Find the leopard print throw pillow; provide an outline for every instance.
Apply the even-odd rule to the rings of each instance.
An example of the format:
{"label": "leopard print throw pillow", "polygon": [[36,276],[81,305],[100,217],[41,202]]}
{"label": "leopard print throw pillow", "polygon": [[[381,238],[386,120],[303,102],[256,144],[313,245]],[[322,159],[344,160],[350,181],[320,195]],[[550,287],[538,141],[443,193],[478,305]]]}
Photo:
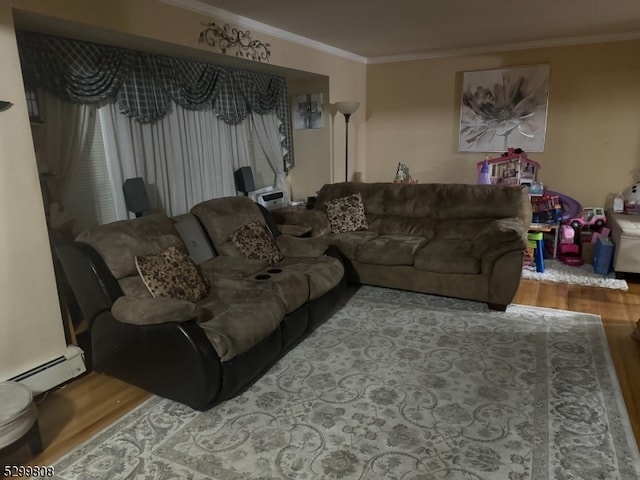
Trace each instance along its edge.
{"label": "leopard print throw pillow", "polygon": [[230,238],[233,243],[244,256],[252,260],[265,260],[272,264],[277,263],[285,257],[278,247],[273,237],[265,225],[255,220],[242,226],[232,233]]}
{"label": "leopard print throw pillow", "polygon": [[332,233],[336,233],[349,232],[368,229],[362,197],[360,193],[350,195],[326,202],[325,206]]}
{"label": "leopard print throw pillow", "polygon": [[206,282],[197,267],[184,248],[177,246],[172,246],[158,253],[135,257],[136,266],[146,286],[154,298],[162,297],[175,298],[192,302],[196,302],[208,294],[208,287]]}
{"label": "leopard print throw pillow", "polygon": [[284,256],[277,246],[273,237],[265,225],[256,220],[240,227],[230,236],[230,239],[243,255],[249,259],[266,260],[272,265],[282,260]]}

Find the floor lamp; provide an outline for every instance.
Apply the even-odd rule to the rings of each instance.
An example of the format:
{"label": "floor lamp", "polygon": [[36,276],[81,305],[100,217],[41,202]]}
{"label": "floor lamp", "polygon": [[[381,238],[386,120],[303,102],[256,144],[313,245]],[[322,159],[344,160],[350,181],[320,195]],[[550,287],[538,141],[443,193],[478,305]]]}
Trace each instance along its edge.
{"label": "floor lamp", "polygon": [[350,117],[358,108],[360,104],[359,102],[337,102],[335,105],[339,112],[343,114],[345,118],[345,130],[346,128],[345,137],[345,182],[349,181],[348,180],[348,139],[349,121]]}

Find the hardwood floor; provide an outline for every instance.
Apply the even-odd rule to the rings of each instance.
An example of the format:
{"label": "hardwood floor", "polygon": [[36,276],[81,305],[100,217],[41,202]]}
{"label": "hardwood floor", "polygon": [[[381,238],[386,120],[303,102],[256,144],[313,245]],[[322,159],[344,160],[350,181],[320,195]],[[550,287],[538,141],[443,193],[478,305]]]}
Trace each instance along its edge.
{"label": "hardwood floor", "polygon": [[598,314],[602,319],[609,347],[631,422],[636,441],[640,445],[640,341],[633,339],[629,334],[634,330],[636,321],[640,318],[640,279],[631,279],[628,292],[601,288],[585,287],[527,281],[522,281],[514,303]]}
{"label": "hardwood floor", "polygon": [[66,386],[50,392],[45,398],[36,400],[39,413],[38,418],[41,437],[44,449],[42,453],[33,457],[27,445],[23,446],[0,459],[3,473],[5,465],[18,465],[47,466],[69,451],[106,427],[114,421],[151,396],[145,391],[114,378],[94,372],[90,372],[82,377],[73,381]]}
{"label": "hardwood floor", "polygon": [[[26,445],[2,460],[2,465],[48,465],[113,422],[149,397],[148,393],[113,378],[92,372],[62,388],[57,389],[38,402],[40,430],[45,450],[33,458]],[[554,284],[523,280],[513,303],[599,314],[602,318],[611,353],[631,421],[636,440],[640,445],[640,342],[630,337],[640,313],[640,280],[630,280],[628,292],[605,289]]]}

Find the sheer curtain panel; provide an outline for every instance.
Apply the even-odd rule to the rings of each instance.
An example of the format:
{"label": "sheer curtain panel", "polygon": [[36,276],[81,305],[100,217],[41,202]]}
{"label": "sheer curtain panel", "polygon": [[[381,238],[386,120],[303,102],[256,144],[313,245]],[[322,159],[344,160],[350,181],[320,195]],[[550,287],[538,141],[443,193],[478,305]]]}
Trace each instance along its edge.
{"label": "sheer curtain panel", "polygon": [[108,160],[113,172],[114,184],[118,189],[118,218],[128,218],[121,187],[126,178],[141,177],[145,180],[152,208],[161,210],[172,216],[187,213],[193,205],[210,198],[237,195],[232,173],[239,167],[250,165],[248,140],[249,136],[249,117],[236,125],[230,125],[219,119],[213,110],[187,110],[174,103],[164,117],[152,123],[141,123],[119,113],[117,105],[113,104],[99,109],[104,131]]}
{"label": "sheer curtain panel", "polygon": [[283,137],[280,132],[281,121],[275,113],[268,113],[260,114],[252,113],[251,115],[260,146],[273,172],[273,177],[275,180],[275,188],[282,190],[288,196],[288,191],[286,178],[286,174],[284,168],[284,157],[285,153],[281,142]]}

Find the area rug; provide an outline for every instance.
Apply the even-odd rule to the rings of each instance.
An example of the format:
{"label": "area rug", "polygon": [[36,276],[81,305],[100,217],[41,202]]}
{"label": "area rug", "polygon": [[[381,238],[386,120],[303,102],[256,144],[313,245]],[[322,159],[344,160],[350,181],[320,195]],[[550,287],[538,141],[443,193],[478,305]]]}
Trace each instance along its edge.
{"label": "area rug", "polygon": [[590,286],[622,290],[626,291],[629,288],[627,282],[623,279],[616,279],[614,273],[612,272],[605,276],[596,273],[590,264],[584,264],[581,266],[569,266],[558,260],[550,259],[545,259],[545,271],[542,273],[536,272],[535,266],[531,265],[523,267],[522,278],[527,279],[556,283],[560,283],[584,286]]}
{"label": "area rug", "polygon": [[354,480],[607,479],[640,479],[640,459],[607,347],[600,316],[512,305],[504,312],[488,311],[484,304],[363,286],[342,309],[288,354],[244,394],[202,413],[163,398],[152,398],[55,464],[56,478],[84,480],[157,479],[229,480],[330,479]]}

